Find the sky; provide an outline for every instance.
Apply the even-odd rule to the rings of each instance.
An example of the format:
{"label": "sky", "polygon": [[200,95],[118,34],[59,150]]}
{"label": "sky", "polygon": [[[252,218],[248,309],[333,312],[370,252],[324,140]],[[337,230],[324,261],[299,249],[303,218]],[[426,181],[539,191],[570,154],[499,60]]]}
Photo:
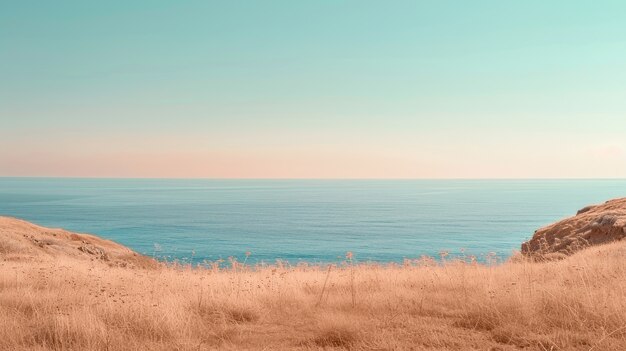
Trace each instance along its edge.
{"label": "sky", "polygon": [[626,170],[626,1],[323,1],[61,1],[4,1],[0,3],[0,176],[218,178],[625,178]]}

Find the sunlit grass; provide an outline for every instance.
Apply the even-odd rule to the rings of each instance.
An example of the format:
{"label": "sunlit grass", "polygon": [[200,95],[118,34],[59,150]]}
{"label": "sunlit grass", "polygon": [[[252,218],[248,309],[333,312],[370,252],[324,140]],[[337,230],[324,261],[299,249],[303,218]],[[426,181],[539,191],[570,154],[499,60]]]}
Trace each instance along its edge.
{"label": "sunlit grass", "polygon": [[414,349],[503,350],[522,348],[533,350],[626,350],[626,247],[619,243],[585,250],[563,261],[537,263],[519,259],[496,265],[480,264],[469,258],[465,261],[448,259],[442,264],[432,260],[407,260],[401,265],[356,264],[350,252],[345,261],[332,267],[315,265],[251,267],[241,262],[226,268],[216,266],[198,269],[180,265],[171,265],[153,269],[110,267],[100,262],[61,258],[48,263],[25,260],[0,262],[0,348],[4,350],[125,350],[301,349],[406,350]]}

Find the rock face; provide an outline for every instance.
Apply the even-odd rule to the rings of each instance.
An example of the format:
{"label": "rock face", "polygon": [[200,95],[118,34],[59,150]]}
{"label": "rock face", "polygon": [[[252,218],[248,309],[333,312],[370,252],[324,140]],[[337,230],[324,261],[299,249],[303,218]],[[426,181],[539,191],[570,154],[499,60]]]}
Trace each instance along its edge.
{"label": "rock face", "polygon": [[599,205],[588,206],[578,211],[576,215],[540,229],[536,231],[531,240],[523,243],[521,248],[524,255],[539,258],[558,258],[575,252],[585,247],[620,240],[626,237],[626,198],[621,198],[608,201]]}
{"label": "rock face", "polygon": [[155,268],[159,265],[155,260],[139,254],[120,244],[91,235],[74,233],[59,229],[45,228],[19,219],[8,217],[0,217],[0,260],[30,260],[43,261],[63,259],[84,260],[99,262],[114,266],[149,268]]}

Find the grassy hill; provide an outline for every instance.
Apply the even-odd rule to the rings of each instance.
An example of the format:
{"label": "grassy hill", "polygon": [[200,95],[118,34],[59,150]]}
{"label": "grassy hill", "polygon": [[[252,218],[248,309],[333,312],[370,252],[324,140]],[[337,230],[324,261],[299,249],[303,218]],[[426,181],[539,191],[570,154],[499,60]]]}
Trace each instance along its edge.
{"label": "grassy hill", "polygon": [[404,265],[352,265],[350,259],[336,266],[250,267],[235,263],[229,269],[207,268],[159,264],[120,245],[91,236],[44,228],[5,216],[0,221],[0,350],[316,350],[320,349],[385,350],[626,350],[626,245],[620,242],[591,247],[559,261],[532,262],[521,257],[497,265],[485,265],[470,261],[447,261],[441,264],[429,259],[406,261]]}

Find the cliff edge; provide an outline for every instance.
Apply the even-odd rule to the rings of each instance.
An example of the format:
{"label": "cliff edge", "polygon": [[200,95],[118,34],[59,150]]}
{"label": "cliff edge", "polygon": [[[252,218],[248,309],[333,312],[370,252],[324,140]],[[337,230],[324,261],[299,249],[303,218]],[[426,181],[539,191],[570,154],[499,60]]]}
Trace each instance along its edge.
{"label": "cliff edge", "polygon": [[558,259],[591,245],[596,245],[620,240],[626,237],[626,198],[612,199],[600,205],[588,206],[578,211],[576,215],[565,219],[537,230],[529,241],[522,244],[521,250],[524,255],[536,258],[551,259]]}
{"label": "cliff edge", "polygon": [[113,266],[145,268],[153,268],[158,266],[157,260],[141,255],[124,246],[108,240],[103,239],[93,235],[75,233],[60,229],[53,229],[40,226],[16,218],[0,216],[0,260],[17,261],[25,259],[29,260],[44,261],[62,258],[81,260],[87,260],[101,262]]}

